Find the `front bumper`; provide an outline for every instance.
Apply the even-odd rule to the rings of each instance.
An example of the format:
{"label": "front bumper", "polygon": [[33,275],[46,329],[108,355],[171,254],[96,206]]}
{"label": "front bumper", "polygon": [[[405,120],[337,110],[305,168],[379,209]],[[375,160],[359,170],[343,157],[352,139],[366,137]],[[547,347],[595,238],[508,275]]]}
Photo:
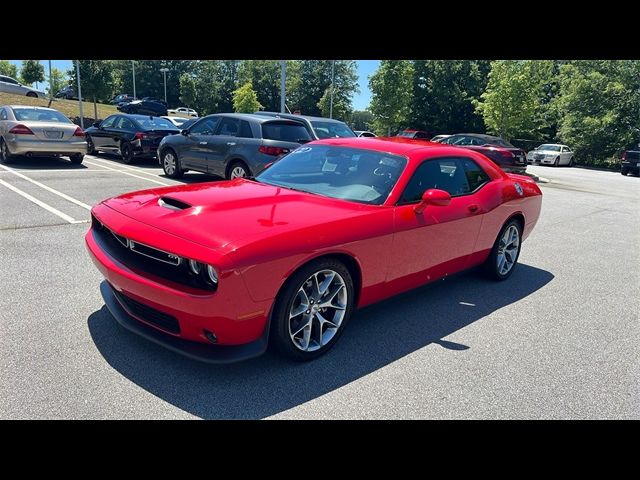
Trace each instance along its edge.
{"label": "front bumper", "polygon": [[122,326],[139,335],[170,350],[196,360],[208,363],[219,364],[231,363],[249,359],[259,356],[266,351],[268,343],[268,327],[257,340],[243,345],[227,346],[216,346],[184,340],[178,337],[171,336],[163,333],[142,323],[129,313],[117,299],[112,288],[106,280],[100,283],[100,291],[107,307],[112,315]]}
{"label": "front bumper", "polygon": [[528,158],[527,161],[529,164],[538,165],[550,165],[554,164],[557,157],[550,156],[548,157],[544,156],[546,157],[539,159],[532,158]]}
{"label": "front bumper", "polygon": [[44,155],[53,154],[62,155],[87,154],[87,144],[85,140],[77,141],[52,141],[36,139],[18,138],[11,139],[6,137],[6,143],[10,153],[16,155],[35,154]]}
{"label": "front bumper", "polygon": [[640,161],[631,161],[633,162],[622,161],[621,164],[621,170],[631,172],[640,175]]}

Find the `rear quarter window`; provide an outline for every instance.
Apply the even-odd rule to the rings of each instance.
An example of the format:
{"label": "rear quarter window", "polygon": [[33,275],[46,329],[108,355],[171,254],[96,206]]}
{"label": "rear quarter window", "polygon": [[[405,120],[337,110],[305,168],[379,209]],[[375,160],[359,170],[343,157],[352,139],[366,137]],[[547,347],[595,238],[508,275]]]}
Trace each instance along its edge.
{"label": "rear quarter window", "polygon": [[640,151],[627,151],[627,157],[626,155],[627,160],[640,160]]}
{"label": "rear quarter window", "polygon": [[299,142],[310,141],[311,137],[306,129],[302,124],[282,122],[268,122],[262,124],[262,135],[264,139],[268,139],[275,140],[301,143]]}

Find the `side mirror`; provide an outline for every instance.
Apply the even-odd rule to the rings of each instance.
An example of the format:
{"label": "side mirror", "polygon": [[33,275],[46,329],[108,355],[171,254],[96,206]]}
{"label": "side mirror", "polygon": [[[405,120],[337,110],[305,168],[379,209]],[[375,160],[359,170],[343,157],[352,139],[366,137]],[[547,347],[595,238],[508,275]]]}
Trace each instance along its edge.
{"label": "side mirror", "polygon": [[424,192],[421,201],[414,209],[416,214],[422,214],[428,205],[439,206],[446,206],[450,204],[451,200],[451,195],[447,192],[443,190],[437,189],[429,189]]}
{"label": "side mirror", "polygon": [[95,121],[92,125],[93,127],[100,128],[101,122],[99,121]]}
{"label": "side mirror", "polygon": [[182,129],[180,133],[184,136],[188,136],[189,132],[189,130],[187,129]]}

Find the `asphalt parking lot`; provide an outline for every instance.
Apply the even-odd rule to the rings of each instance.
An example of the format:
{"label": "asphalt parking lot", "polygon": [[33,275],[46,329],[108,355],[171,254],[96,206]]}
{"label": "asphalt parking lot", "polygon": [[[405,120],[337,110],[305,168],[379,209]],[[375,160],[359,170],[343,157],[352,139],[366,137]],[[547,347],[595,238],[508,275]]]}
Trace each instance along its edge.
{"label": "asphalt parking lot", "polygon": [[213,179],[199,174],[187,174],[182,182],[167,179],[153,160],[127,167],[114,156],[86,156],[83,166],[53,159],[25,159],[0,170],[0,386],[0,418],[375,418],[526,418],[578,419],[595,418],[640,418],[640,179],[615,173],[572,168],[529,167],[530,172],[550,180],[540,184],[544,194],[543,209],[537,228],[524,244],[518,268],[506,283],[489,282],[471,271],[357,312],[335,349],[317,361],[304,364],[290,363],[271,353],[252,361],[228,366],[209,366],[186,359],[125,331],[109,315],[98,291],[101,277],[86,254],[83,237],[88,227],[89,207],[107,197],[131,190]]}

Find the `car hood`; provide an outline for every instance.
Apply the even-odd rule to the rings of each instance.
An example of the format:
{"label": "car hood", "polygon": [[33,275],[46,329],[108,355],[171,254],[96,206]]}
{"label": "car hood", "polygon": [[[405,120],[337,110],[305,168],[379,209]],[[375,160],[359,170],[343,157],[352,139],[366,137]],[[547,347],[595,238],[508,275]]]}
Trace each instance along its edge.
{"label": "car hood", "polygon": [[128,193],[102,202],[107,206],[133,219],[174,235],[213,249],[240,247],[247,240],[256,240],[300,229],[304,229],[338,220],[348,219],[379,207],[323,197],[242,179],[229,181],[215,182],[154,189]]}

